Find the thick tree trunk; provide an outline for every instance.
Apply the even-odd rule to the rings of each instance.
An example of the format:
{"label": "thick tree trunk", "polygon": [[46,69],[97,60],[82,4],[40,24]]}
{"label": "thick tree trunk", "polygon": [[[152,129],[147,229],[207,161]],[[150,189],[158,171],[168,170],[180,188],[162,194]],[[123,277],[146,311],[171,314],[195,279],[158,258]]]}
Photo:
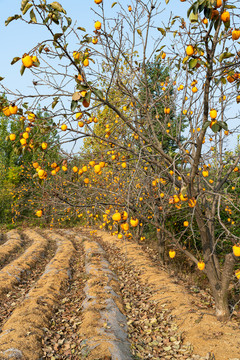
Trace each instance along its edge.
{"label": "thick tree trunk", "polygon": [[217,257],[215,253],[214,234],[214,229],[213,222],[209,221],[210,226],[208,226],[206,220],[198,207],[196,210],[196,218],[201,237],[202,246],[203,250],[204,261],[206,265],[206,272],[215,302],[216,310],[216,315],[219,321],[225,321],[229,318],[230,314],[228,298],[229,292],[229,286],[235,262],[234,254],[226,254],[224,266],[222,272],[220,270],[220,266]]}
{"label": "thick tree trunk", "polygon": [[[228,299],[228,288],[223,288],[221,279],[218,279],[216,276],[213,265],[211,260],[209,261],[206,260],[206,271],[209,282],[215,302],[216,312],[217,319],[221,321],[225,321],[229,319],[230,313]],[[230,282],[230,277],[229,280]]]}

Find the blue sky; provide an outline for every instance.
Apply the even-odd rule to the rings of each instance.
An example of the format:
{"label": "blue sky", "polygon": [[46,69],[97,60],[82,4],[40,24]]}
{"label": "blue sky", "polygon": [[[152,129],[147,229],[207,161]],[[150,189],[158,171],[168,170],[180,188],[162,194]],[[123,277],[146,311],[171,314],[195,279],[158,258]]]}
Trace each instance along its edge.
{"label": "blue sky", "polygon": [[[2,50],[1,51],[2,55],[0,58],[0,76],[5,77],[4,81],[4,85],[11,89],[17,89],[31,91],[32,81],[33,79],[30,71],[26,71],[22,77],[19,72],[21,64],[19,62],[14,65],[9,65],[15,56],[21,57],[24,53],[30,51],[38,43],[50,37],[45,28],[26,24],[19,20],[11,22],[6,28],[4,23],[8,17],[16,14],[20,14],[20,10],[21,0],[0,0],[0,33]],[[60,2],[67,12],[67,15],[71,17],[74,23],[77,21],[78,26],[85,27],[88,32],[92,33],[94,23],[98,18],[90,8],[97,10],[100,8],[94,3],[94,0],[60,0]],[[189,6],[188,2],[180,2],[180,0],[170,0],[166,13],[159,15],[159,23],[156,25],[162,27],[163,21],[166,22],[171,10],[176,15],[186,17],[186,12]],[[117,5],[111,10],[111,6],[114,0],[103,0],[107,16],[113,15],[117,9]],[[121,6],[126,7],[131,3],[133,7],[135,0],[121,0]],[[166,2],[162,0],[163,6]]]}

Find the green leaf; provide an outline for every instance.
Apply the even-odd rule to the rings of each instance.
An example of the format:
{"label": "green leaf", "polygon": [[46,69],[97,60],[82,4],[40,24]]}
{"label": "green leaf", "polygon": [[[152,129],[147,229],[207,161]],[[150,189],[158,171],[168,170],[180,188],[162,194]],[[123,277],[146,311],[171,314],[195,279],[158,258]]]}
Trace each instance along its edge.
{"label": "green leaf", "polygon": [[33,5],[32,3],[27,3],[25,7],[22,11],[22,12],[24,16],[27,12]]}
{"label": "green leaf", "polygon": [[224,5],[224,8],[227,9],[236,9],[236,6],[232,5]]}
{"label": "green leaf", "polygon": [[45,46],[45,44],[42,44],[39,48],[38,50],[40,54],[41,54],[41,53],[43,50]]}
{"label": "green leaf", "polygon": [[22,64],[20,71],[20,73],[22,76],[25,70],[25,66]]}
{"label": "green leaf", "polygon": [[69,27],[71,25],[72,21],[73,20],[69,17],[66,17],[66,19]]}
{"label": "green leaf", "polygon": [[91,91],[90,91],[86,94],[85,98],[88,103],[90,103],[91,95]]}
{"label": "green leaf", "polygon": [[85,85],[79,84],[77,85],[77,89],[81,91],[88,90],[89,87]]}
{"label": "green leaf", "polygon": [[55,41],[60,38],[63,34],[64,33],[57,33],[55,34],[54,35],[54,41]]}
{"label": "green leaf", "polygon": [[[159,49],[156,50],[156,52],[160,52],[166,45],[162,45]],[[138,63],[135,64],[138,65]]]}
{"label": "green leaf", "polygon": [[103,97],[103,93],[100,89],[96,89],[95,91],[95,95],[97,95],[101,100]]}
{"label": "green leaf", "polygon": [[218,122],[214,124],[213,124],[211,128],[214,133],[216,133],[221,130],[221,128],[218,123]]}
{"label": "green leaf", "polygon": [[72,112],[75,111],[76,107],[77,109],[78,101],[76,101],[72,100],[71,103],[71,110]]}
{"label": "green leaf", "polygon": [[200,2],[199,0],[198,12],[200,13],[205,9],[206,5],[206,0],[201,0]]}
{"label": "green leaf", "polygon": [[189,63],[189,69],[193,69],[197,64],[198,63],[198,59],[194,58],[190,60]]}
{"label": "green leaf", "polygon": [[28,103],[23,103],[22,106],[23,107],[26,109],[28,109]]}
{"label": "green leaf", "polygon": [[187,13],[187,17],[189,17],[189,16],[192,11],[194,7],[194,4],[192,5],[191,6],[188,10]]}
{"label": "green leaf", "polygon": [[137,29],[137,33],[142,37],[142,31],[139,29]]}
{"label": "green leaf", "polygon": [[211,123],[211,121],[207,121],[203,126],[204,131]]}
{"label": "green leaf", "polygon": [[210,17],[211,12],[212,10],[210,8],[206,7],[204,7],[204,16],[209,19]]}
{"label": "green leaf", "polygon": [[228,130],[228,126],[226,122],[219,121],[218,123],[220,127],[224,129],[224,130]]}
{"label": "green leaf", "polygon": [[117,3],[118,2],[114,2],[111,6],[112,9]]}
{"label": "green leaf", "polygon": [[168,4],[170,0],[165,0],[166,4]]}
{"label": "green leaf", "polygon": [[230,20],[226,22],[224,22],[224,26],[226,31],[229,29],[230,25]]}
{"label": "green leaf", "polygon": [[219,57],[219,62],[222,62],[223,60],[224,59],[229,58],[234,56],[235,55],[229,52],[226,52],[222,53]]}
{"label": "green leaf", "polygon": [[52,109],[54,109],[57,104],[59,100],[59,97],[55,97],[53,102],[52,103]]}
{"label": "green leaf", "polygon": [[61,4],[55,1],[52,3],[50,3],[50,4],[54,10],[56,10],[65,14],[66,14],[66,12],[62,6],[61,5]]}
{"label": "green leaf", "polygon": [[7,26],[11,21],[16,20],[22,17],[21,15],[13,15],[15,16],[8,17],[6,21],[5,22],[5,26]]}
{"label": "green leaf", "polygon": [[30,17],[32,22],[37,23],[36,17],[34,12],[33,9],[32,9],[30,13]]}
{"label": "green leaf", "polygon": [[11,65],[15,64],[16,62],[20,60],[20,57],[14,57],[11,63]]}
{"label": "green leaf", "polygon": [[163,36],[166,36],[166,32],[165,29],[158,27],[157,30],[161,32]]}
{"label": "green leaf", "polygon": [[221,79],[220,79],[222,83],[222,84],[226,84],[227,82],[225,77],[221,77]]}

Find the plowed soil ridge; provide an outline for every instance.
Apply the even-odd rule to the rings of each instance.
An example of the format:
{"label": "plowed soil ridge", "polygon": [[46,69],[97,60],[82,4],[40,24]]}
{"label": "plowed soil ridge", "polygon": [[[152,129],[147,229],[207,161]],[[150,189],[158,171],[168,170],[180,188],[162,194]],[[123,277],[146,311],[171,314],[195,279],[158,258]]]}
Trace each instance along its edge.
{"label": "plowed soil ridge", "polygon": [[23,232],[19,232],[16,230],[12,230],[7,233],[3,235],[5,240],[1,246],[0,247],[0,270],[7,264],[8,264],[23,254],[27,248],[31,245],[33,241],[26,236],[25,236]]}
{"label": "plowed soil ridge", "polygon": [[[40,257],[35,267],[31,269],[31,274],[22,278],[21,277],[21,281],[14,285],[11,291],[8,292],[0,301],[0,329],[5,322],[6,322],[8,318],[15,309],[23,300],[29,290],[34,286],[36,282],[42,274],[46,265],[54,255],[56,248],[55,243],[51,241],[48,241],[48,245],[47,250],[43,257]],[[24,237],[24,232],[23,235]]]}
{"label": "plowed soil ridge", "polygon": [[11,261],[11,260],[10,256],[14,254],[18,251],[23,247],[25,242],[17,231],[18,230],[11,230],[4,235],[4,242],[0,247],[0,269],[2,268],[7,261]]}
{"label": "plowed soil ridge", "polygon": [[46,250],[48,243],[46,239],[42,237],[34,231],[30,230],[26,230],[25,235],[29,238],[34,240],[31,246],[29,246],[23,254],[13,261],[11,262],[0,270],[0,298],[7,292],[11,290],[15,284],[19,283],[22,277],[34,267],[39,259],[43,256]]}
{"label": "plowed soil ridge", "polygon": [[57,245],[57,250],[55,256],[47,265],[44,272],[33,288],[29,292],[23,301],[14,311],[3,327],[0,336],[0,359],[11,359],[38,360],[42,356],[41,342],[44,332],[44,327],[48,324],[55,307],[58,304],[61,292],[69,278],[70,263],[74,253],[74,248],[70,240],[64,238],[51,232],[46,233],[52,241],[56,241]]}

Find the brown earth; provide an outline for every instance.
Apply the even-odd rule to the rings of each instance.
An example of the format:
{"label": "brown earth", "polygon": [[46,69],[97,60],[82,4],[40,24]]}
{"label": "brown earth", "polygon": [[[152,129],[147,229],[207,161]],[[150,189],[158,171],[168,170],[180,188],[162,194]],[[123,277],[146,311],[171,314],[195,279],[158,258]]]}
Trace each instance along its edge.
{"label": "brown earth", "polygon": [[[17,302],[15,310],[11,312],[11,305],[7,301],[9,294],[4,281],[0,289],[8,317],[3,323],[0,333],[0,359],[21,359],[28,360],[49,359],[128,360],[132,357],[130,352],[139,359],[170,360],[195,360],[240,360],[240,323],[234,319],[226,323],[221,323],[216,320],[213,307],[203,307],[198,294],[192,295],[186,286],[177,283],[177,279],[171,276],[164,270],[156,266],[142,246],[132,241],[122,240],[106,232],[83,228],[79,229],[52,231],[25,230],[31,243],[27,249],[2,269],[4,280],[9,268],[14,275],[21,269],[37,267],[39,254],[45,252],[49,241],[56,246],[57,250],[49,262],[36,279],[32,278],[32,286],[28,285],[29,292]],[[12,281],[8,289],[19,291]],[[23,280],[19,277],[19,286]]]}
{"label": "brown earth", "polygon": [[169,277],[166,271],[160,270],[154,266],[149,258],[143,251],[140,245],[131,242],[126,240],[123,241],[114,236],[102,231],[97,231],[97,235],[100,236],[103,242],[109,244],[113,245],[121,251],[136,271],[141,271],[141,280],[143,284],[147,284],[154,289],[154,293],[152,300],[157,301],[160,308],[164,304],[170,309],[173,317],[179,328],[183,333],[185,342],[189,342],[193,345],[194,351],[201,356],[205,356],[207,352],[212,351],[215,355],[216,360],[221,360],[240,359],[240,324],[235,321],[231,321],[224,323],[217,321],[213,310],[202,311],[198,306],[197,300],[181,285],[175,284],[173,279]]}

